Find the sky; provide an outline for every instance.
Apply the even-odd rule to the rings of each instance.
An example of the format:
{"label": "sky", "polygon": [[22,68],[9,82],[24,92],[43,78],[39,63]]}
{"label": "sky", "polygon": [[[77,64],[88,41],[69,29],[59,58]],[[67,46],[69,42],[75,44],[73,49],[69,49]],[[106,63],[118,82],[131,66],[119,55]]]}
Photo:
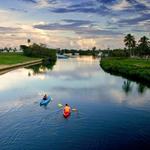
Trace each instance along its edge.
{"label": "sky", "polygon": [[54,48],[59,48],[90,49],[95,46],[99,49],[116,48],[120,48],[124,47],[123,39],[126,34],[130,33],[134,35],[137,41],[144,35],[150,38],[150,0],[0,0],[0,47],[17,47],[22,44],[27,44],[27,39],[30,38],[32,43],[41,43],[45,44],[49,47]]}

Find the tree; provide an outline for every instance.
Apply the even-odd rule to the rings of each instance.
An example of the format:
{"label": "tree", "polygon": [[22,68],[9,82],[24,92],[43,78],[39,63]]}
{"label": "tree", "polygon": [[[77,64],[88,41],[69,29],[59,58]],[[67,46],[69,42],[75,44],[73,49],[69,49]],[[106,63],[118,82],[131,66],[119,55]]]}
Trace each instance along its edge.
{"label": "tree", "polygon": [[136,44],[136,42],[134,36],[130,35],[132,34],[128,34],[124,37],[124,41],[126,48],[127,46],[130,53],[130,57],[132,54],[132,52],[130,51],[132,51]]}
{"label": "tree", "polygon": [[16,52],[18,50],[15,48],[14,47],[13,52]]}
{"label": "tree", "polygon": [[92,49],[92,51],[95,51],[96,49],[95,45]]}
{"label": "tree", "polygon": [[10,52],[11,49],[6,47],[5,46],[4,51],[9,52]]}
{"label": "tree", "polygon": [[27,39],[28,47],[30,45],[31,41],[30,39]]}
{"label": "tree", "polygon": [[127,80],[126,82],[125,80],[122,86],[123,91],[128,95],[130,91],[131,93],[132,90],[131,81]]}
{"label": "tree", "polygon": [[3,51],[7,51],[8,48],[6,47],[4,47]]}
{"label": "tree", "polygon": [[95,55],[96,48],[95,45],[92,49],[92,55]]}
{"label": "tree", "polygon": [[135,54],[136,45],[136,41],[134,39],[132,45],[132,51],[131,49],[132,52],[133,57]]}
{"label": "tree", "polygon": [[32,57],[47,58],[48,58],[53,61],[57,60],[56,59],[56,51],[55,49],[51,49],[46,47],[39,46],[41,45],[34,43],[32,45],[28,46],[24,45],[20,45],[20,48],[23,52],[25,56]]}
{"label": "tree", "polygon": [[11,52],[12,50],[12,48],[10,47],[8,52]]}
{"label": "tree", "polygon": [[41,47],[46,48],[48,46],[46,44],[40,43],[40,45]]}
{"label": "tree", "polygon": [[138,91],[138,93],[143,94],[146,90],[147,89],[146,86],[142,85],[144,84],[139,84],[137,89]]}
{"label": "tree", "polygon": [[145,36],[141,37],[141,39],[139,41],[139,46],[138,47],[140,55],[141,55],[145,54],[143,55],[150,54],[149,40],[146,36]]}

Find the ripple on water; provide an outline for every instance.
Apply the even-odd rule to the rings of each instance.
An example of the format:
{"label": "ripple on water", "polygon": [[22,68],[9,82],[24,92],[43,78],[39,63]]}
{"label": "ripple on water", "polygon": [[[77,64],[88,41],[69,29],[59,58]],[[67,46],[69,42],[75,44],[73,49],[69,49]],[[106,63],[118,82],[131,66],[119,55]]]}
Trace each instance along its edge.
{"label": "ripple on water", "polygon": [[[125,93],[121,88],[124,83],[124,79],[104,73],[99,66],[99,60],[91,63],[86,58],[83,63],[81,57],[80,60],[62,60],[57,62],[56,67],[51,71],[47,71],[45,80],[38,79],[38,74],[29,77],[24,74],[24,68],[21,72],[17,72],[17,81],[15,85],[11,86],[3,92],[0,92],[0,103],[1,101],[0,110],[0,150],[39,150],[43,149],[60,150],[68,149],[75,150],[79,149],[84,150],[97,150],[128,149],[126,146],[133,145],[133,149],[143,149],[144,145],[149,145],[150,141],[150,119],[149,110],[150,106],[149,95],[149,89],[139,97],[136,90],[136,86],[132,86],[132,91],[124,98]],[[70,113],[72,114],[67,120],[63,116],[62,109],[58,108],[58,102],[63,104],[68,103],[74,108],[76,108],[80,111]],[[49,93],[55,100],[51,102],[45,107],[40,107],[40,99],[45,93]],[[9,82],[6,84],[10,85],[12,76],[11,72],[8,77],[4,75]],[[8,97],[7,101],[2,101],[1,99],[6,96]],[[25,70],[25,74],[29,71]],[[143,147],[139,147],[140,143]]]}

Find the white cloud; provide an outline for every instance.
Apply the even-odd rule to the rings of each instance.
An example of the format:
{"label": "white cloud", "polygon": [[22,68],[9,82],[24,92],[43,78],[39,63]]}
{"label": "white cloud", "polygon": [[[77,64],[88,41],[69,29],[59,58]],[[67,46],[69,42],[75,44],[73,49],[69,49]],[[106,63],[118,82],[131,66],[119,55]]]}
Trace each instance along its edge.
{"label": "white cloud", "polygon": [[38,8],[42,8],[49,7],[52,5],[47,1],[49,0],[41,0],[37,3],[36,7]]}
{"label": "white cloud", "polygon": [[146,6],[150,7],[150,1],[148,0],[137,0],[138,2],[144,4]]}
{"label": "white cloud", "polygon": [[120,2],[116,4],[111,6],[112,9],[115,10],[123,10],[131,6],[126,0],[121,0]]}
{"label": "white cloud", "polygon": [[55,1],[43,0],[39,0],[35,7],[35,8],[39,8],[37,9],[42,8],[60,8],[61,7],[62,8],[68,6],[69,6],[70,2],[64,3],[60,1],[59,2]]}
{"label": "white cloud", "polygon": [[89,49],[96,45],[96,43],[95,39],[79,39],[77,42],[77,43],[81,49]]}

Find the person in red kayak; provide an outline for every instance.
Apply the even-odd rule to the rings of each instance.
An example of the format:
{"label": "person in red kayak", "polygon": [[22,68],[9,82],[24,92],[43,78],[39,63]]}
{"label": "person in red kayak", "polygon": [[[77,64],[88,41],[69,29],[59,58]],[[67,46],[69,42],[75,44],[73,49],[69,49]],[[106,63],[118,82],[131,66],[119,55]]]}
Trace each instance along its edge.
{"label": "person in red kayak", "polygon": [[64,117],[68,117],[70,115],[71,111],[71,109],[69,105],[67,103],[64,108],[64,113],[63,111]]}

